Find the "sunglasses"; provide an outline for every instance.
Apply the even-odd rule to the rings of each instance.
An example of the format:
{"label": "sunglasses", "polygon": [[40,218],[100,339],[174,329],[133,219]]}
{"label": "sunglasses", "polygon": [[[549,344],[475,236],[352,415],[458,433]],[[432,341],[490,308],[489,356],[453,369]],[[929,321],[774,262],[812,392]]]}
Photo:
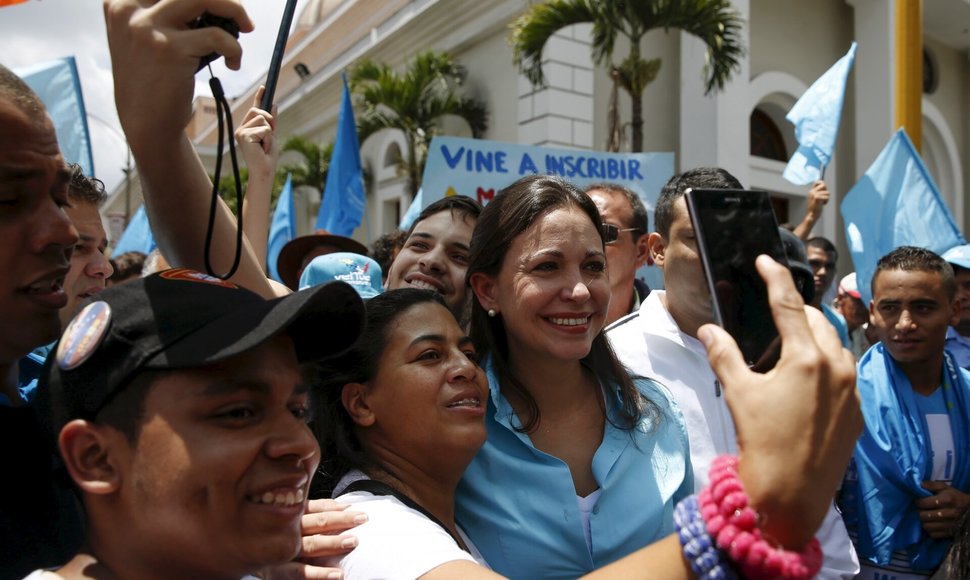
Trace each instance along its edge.
{"label": "sunglasses", "polygon": [[602,223],[602,233],[605,244],[613,244],[618,240],[621,232],[637,231],[637,228],[621,228],[617,225],[606,223]]}
{"label": "sunglasses", "polygon": [[824,267],[828,270],[832,270],[836,267],[836,263],[832,261],[828,261],[815,259],[816,260],[809,260],[808,262],[811,267],[815,270],[822,269],[820,268]]}

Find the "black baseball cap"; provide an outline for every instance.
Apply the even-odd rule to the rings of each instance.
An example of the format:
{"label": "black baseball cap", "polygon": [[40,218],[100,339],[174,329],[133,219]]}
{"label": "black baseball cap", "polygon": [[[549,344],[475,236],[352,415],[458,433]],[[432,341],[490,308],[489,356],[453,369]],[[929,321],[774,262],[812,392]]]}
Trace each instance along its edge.
{"label": "black baseball cap", "polygon": [[790,270],[798,290],[806,304],[811,304],[815,294],[813,271],[808,263],[804,242],[791,231],[780,226],[778,229]]}
{"label": "black baseball cap", "polygon": [[360,334],[364,319],[363,303],[357,292],[347,283],[333,282],[271,300],[231,283],[192,270],[172,269],[104,290],[71,321],[52,352],[38,389],[38,403],[56,436],[65,423],[75,418],[92,419],[140,370],[187,369],[212,364],[246,352],[285,332],[292,338],[299,363],[309,362],[336,355],[350,347]]}

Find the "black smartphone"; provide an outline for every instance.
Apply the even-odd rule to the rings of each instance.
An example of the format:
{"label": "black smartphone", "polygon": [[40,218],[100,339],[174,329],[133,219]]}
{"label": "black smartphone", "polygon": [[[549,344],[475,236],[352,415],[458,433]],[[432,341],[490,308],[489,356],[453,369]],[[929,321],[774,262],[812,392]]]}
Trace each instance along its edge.
{"label": "black smartphone", "polygon": [[773,367],[780,355],[780,342],[769,305],[766,286],[755,267],[755,258],[762,253],[787,266],[787,261],[768,193],[761,191],[718,189],[688,189],[685,195],[686,201],[711,298],[715,321],[735,338],[748,365],[762,373]]}
{"label": "black smartphone", "polygon": [[286,0],[272,59],[269,68],[265,85],[265,90],[260,103],[260,109],[271,113],[280,70],[290,29],[296,8],[297,0]]}

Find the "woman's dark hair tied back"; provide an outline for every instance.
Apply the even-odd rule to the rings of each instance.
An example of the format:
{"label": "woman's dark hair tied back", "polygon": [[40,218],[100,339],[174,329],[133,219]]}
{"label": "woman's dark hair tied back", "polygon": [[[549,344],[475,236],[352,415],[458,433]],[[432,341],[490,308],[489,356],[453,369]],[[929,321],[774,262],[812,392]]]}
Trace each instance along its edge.
{"label": "woman's dark hair tied back", "polygon": [[408,288],[385,292],[366,301],[365,329],[351,349],[339,356],[317,363],[310,368],[310,381],[313,386],[311,400],[313,421],[312,428],[321,448],[322,458],[318,473],[313,480],[311,498],[329,497],[334,487],[345,473],[353,469],[361,469],[374,465],[373,460],[366,454],[356,436],[352,419],[344,408],[341,399],[343,386],[350,383],[366,383],[376,375],[381,356],[387,346],[390,330],[396,320],[414,306],[431,302],[447,308],[441,296],[432,291]]}

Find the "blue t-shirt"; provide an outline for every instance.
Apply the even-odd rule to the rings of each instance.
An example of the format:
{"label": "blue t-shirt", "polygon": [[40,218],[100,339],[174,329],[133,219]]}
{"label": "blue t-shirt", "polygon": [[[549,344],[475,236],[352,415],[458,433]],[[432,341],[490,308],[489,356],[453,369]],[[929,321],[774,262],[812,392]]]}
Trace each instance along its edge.
{"label": "blue t-shirt", "polygon": [[[951,355],[947,353],[943,367],[943,385],[927,398],[916,393],[906,375],[881,343],[876,343],[860,360],[857,369],[857,384],[865,426],[863,433],[857,441],[855,451],[838,499],[848,531],[856,544],[865,578],[873,578],[876,570],[886,578],[892,577],[885,570],[903,574],[929,574],[938,567],[951,543],[949,539],[933,539],[924,530],[915,502],[932,494],[921,486],[923,482],[949,473],[954,487],[965,492],[970,491],[970,436],[970,373],[956,366]],[[939,436],[948,427],[949,437]]]}
{"label": "blue t-shirt", "polygon": [[[514,430],[519,421],[508,401],[503,397],[490,364],[485,362],[491,392],[486,413],[488,439],[467,470],[457,491],[456,517],[494,571],[511,578],[574,578],[608,564],[673,532],[672,513],[675,504],[693,490],[686,431],[681,413],[659,385],[647,379],[636,380],[637,387],[660,408],[660,420],[643,419],[636,429],[625,431],[606,421],[603,439],[592,460],[592,470],[601,491],[589,517],[592,549],[587,547],[582,519],[570,470],[566,463],[535,448],[527,434]],[[617,388],[605,388],[609,418],[615,422],[619,403]]]}
{"label": "blue t-shirt", "polygon": [[[37,387],[37,383],[51,349],[52,345],[48,345],[39,347],[21,359],[18,363],[18,388],[21,398],[25,403],[29,403],[32,399]],[[13,403],[5,393],[0,392],[0,405],[9,406],[14,406]]]}

